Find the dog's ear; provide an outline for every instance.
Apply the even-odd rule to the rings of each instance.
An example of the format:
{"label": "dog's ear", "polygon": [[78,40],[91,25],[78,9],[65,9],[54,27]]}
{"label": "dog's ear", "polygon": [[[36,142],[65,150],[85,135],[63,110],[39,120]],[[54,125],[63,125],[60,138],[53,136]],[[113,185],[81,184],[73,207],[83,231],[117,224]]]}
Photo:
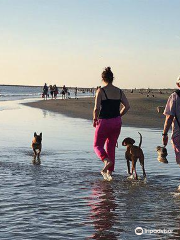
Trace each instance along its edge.
{"label": "dog's ear", "polygon": [[126,140],[125,138],[122,142],[122,146],[126,146],[127,144],[126,145]]}
{"label": "dog's ear", "polygon": [[42,139],[42,133],[41,131],[40,136]]}
{"label": "dog's ear", "polygon": [[36,131],[35,133],[34,131],[34,137],[38,136],[37,135]]}
{"label": "dog's ear", "polygon": [[132,144],[132,146],[135,142],[135,140],[131,138],[127,137],[129,138],[125,138],[122,143],[123,146],[127,146],[127,144]]}
{"label": "dog's ear", "polygon": [[156,150],[158,151],[162,148],[160,146],[157,146]]}

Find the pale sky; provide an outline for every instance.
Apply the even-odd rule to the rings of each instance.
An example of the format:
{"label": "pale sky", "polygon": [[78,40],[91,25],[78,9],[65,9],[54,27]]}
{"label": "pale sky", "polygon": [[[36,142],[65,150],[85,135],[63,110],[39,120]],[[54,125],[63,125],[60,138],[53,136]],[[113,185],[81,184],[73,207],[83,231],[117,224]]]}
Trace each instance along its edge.
{"label": "pale sky", "polygon": [[180,19],[179,15],[180,7],[180,0],[0,0],[0,84],[44,85],[44,83],[71,86],[94,87],[101,84],[101,74],[105,66],[111,66],[113,72],[115,77],[114,84],[123,88],[148,88],[174,88],[176,79],[180,73]]}

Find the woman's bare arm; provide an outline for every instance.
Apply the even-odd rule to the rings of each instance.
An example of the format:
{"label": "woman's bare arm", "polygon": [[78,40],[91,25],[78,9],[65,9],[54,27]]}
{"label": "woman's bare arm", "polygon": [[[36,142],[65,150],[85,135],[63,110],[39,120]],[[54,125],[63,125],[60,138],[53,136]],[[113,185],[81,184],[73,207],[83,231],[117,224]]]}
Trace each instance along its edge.
{"label": "woman's bare arm", "polygon": [[167,135],[170,128],[172,124],[174,117],[173,115],[166,115],[165,123],[164,124],[163,137],[162,141],[163,141],[164,146],[166,146],[168,142],[168,135]]}
{"label": "woman's bare arm", "polygon": [[95,126],[98,119],[99,114],[100,110],[101,102],[101,93],[99,88],[96,93],[95,100],[95,102],[93,114],[93,126]]}
{"label": "woman's bare arm", "polygon": [[128,113],[127,112],[130,108],[129,102],[128,101],[124,93],[122,91],[122,95],[121,102],[123,106],[120,112],[121,118],[124,114]]}

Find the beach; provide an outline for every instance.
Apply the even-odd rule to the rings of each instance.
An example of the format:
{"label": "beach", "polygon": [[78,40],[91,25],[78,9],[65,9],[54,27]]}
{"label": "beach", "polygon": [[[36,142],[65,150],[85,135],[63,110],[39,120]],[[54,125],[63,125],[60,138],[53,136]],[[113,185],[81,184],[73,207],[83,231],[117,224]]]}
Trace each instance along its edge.
{"label": "beach", "polygon": [[[0,81],[0,193],[0,240],[171,240],[180,239],[180,166],[179,162],[180,120],[180,91],[174,91],[180,88],[179,53],[180,38],[178,17],[180,6],[180,1],[145,0],[127,1],[53,0],[5,1],[0,1],[1,36]],[[95,107],[96,96],[98,101]]]}
{"label": "beach", "polygon": [[[170,94],[170,92],[162,94],[158,93],[154,94],[156,97],[149,96],[149,97],[145,94],[125,92],[130,104],[130,109],[127,114],[123,116],[123,125],[126,126],[136,127],[155,128],[162,129],[164,122],[164,115],[157,112],[157,106],[165,106],[168,98]],[[47,100],[49,101],[42,100],[34,102],[27,103],[25,104],[29,106],[46,110],[62,114],[64,114],[69,117],[76,118],[80,118],[90,120],[92,120],[92,116],[94,105],[94,97],[88,97],[88,98],[70,99],[63,100],[59,99],[55,100]]]}
{"label": "beach", "polygon": [[[0,142],[1,160],[0,176],[1,184],[1,204],[0,239],[8,240],[13,239],[36,239],[40,240],[59,239],[65,240],[70,239],[116,239],[129,239],[136,240],[137,236],[134,231],[137,226],[146,229],[173,229],[173,233],[169,235],[174,239],[178,236],[180,209],[179,196],[176,192],[179,181],[179,169],[175,161],[172,146],[168,144],[168,158],[169,164],[162,164],[157,161],[156,145],[161,144],[161,131],[144,128],[140,129],[143,139],[142,145],[145,156],[145,167],[147,174],[147,182],[141,181],[135,182],[127,179],[126,164],[124,154],[126,149],[120,144],[125,137],[130,136],[139,142],[138,128],[123,126],[119,140],[119,148],[116,148],[116,165],[112,183],[103,181],[100,171],[102,167],[102,162],[96,156],[93,150],[94,129],[89,120],[78,118],[73,118],[51,111],[26,106],[18,103],[27,101],[7,101],[1,102],[3,110],[0,111],[1,136]],[[31,147],[34,131],[43,135],[41,159],[41,165],[32,165],[33,153]],[[150,238],[155,240],[163,235],[153,233]],[[140,177],[142,174],[141,167],[137,163],[137,169]],[[149,240],[149,235],[143,235],[143,239]],[[63,101],[69,104],[75,100]],[[57,103],[50,100],[45,103]]]}
{"label": "beach", "polygon": [[[169,164],[162,164],[157,161],[156,147],[162,143],[161,129],[141,128],[141,133],[143,137],[142,146],[145,157],[145,167],[147,175],[147,181],[132,181],[127,178],[127,167],[125,157],[125,148],[120,144],[125,137],[130,136],[139,144],[139,127],[131,127],[123,125],[116,150],[116,162],[115,171],[111,182],[104,181],[100,172],[102,165],[102,161],[96,157],[93,148],[94,129],[91,123],[91,117],[94,99],[90,98],[60,100],[39,101],[34,108],[29,106],[35,102],[35,98],[12,101],[1,101],[0,121],[1,129],[0,147],[1,157],[0,177],[1,183],[1,204],[0,239],[8,240],[13,239],[36,239],[40,240],[59,239],[65,240],[70,239],[116,239],[129,239],[136,240],[137,236],[134,231],[138,227],[145,229],[174,229],[169,236],[173,239],[179,236],[178,231],[179,227],[180,209],[179,195],[177,188],[179,181],[179,170],[177,166],[171,144],[167,146]],[[31,147],[34,132],[41,133],[43,137],[42,144],[41,165],[33,165],[33,151]],[[132,104],[137,105],[139,96],[127,94]],[[153,232],[151,239],[156,239],[164,236]],[[137,163],[137,170],[140,177],[142,176],[141,164]],[[154,108],[160,99],[149,98],[148,101],[153,101]],[[149,240],[149,235],[143,235],[143,239]],[[164,95],[159,103],[163,102],[166,96]],[[57,107],[52,111],[52,106]],[[49,110],[45,109],[49,105]],[[44,107],[38,105],[44,104]]]}

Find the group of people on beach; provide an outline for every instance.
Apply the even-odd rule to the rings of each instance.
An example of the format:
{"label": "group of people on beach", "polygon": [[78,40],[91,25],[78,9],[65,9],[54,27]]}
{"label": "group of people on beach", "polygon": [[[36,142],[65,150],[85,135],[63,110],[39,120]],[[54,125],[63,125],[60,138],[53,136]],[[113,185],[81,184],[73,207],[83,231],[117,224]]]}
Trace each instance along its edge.
{"label": "group of people on beach", "polygon": [[59,92],[58,93],[58,89],[56,85],[52,85],[54,86],[50,85],[49,87],[50,93],[52,99],[56,99]]}
{"label": "group of people on beach", "polygon": [[50,93],[51,99],[56,99],[59,92],[58,88],[55,83],[55,85],[49,85],[49,88],[45,82],[42,93],[42,99],[43,97],[46,101],[49,96],[49,91]]}
{"label": "group of people on beach", "polygon": [[43,97],[46,101],[49,96],[49,92],[50,90],[50,94],[52,99],[56,99],[57,97],[58,92],[59,94],[58,89],[59,88],[55,85],[49,85],[49,89],[48,87],[46,83],[45,83],[43,88],[42,97],[42,99]]}
{"label": "group of people on beach", "polygon": [[[110,67],[107,67],[102,73],[102,80],[104,87],[97,88],[95,99],[95,104],[93,114],[93,125],[95,128],[94,146],[94,150],[96,154],[103,162],[104,166],[101,172],[102,175],[108,177],[106,178],[112,179],[112,172],[114,171],[115,163],[115,150],[117,141],[121,131],[122,121],[122,116],[127,113],[130,108],[129,102],[124,93],[121,89],[113,85],[114,77]],[[172,125],[172,143],[175,153],[176,157],[176,161],[180,166],[180,77],[178,77],[176,83],[179,90],[177,90],[171,94],[168,100],[164,112],[165,117],[166,115],[162,137],[162,142],[165,147],[168,143],[168,131]]]}
{"label": "group of people on beach", "polygon": [[[69,92],[67,87],[64,84],[61,91],[62,92],[59,92],[58,87],[55,85],[49,85],[49,88],[46,83],[45,83],[43,87],[42,96],[46,101],[49,96],[49,91],[50,93],[51,99],[57,99],[57,95],[60,93],[62,97],[62,99],[69,99],[70,97],[70,92]],[[75,98],[76,99],[78,99],[77,95],[78,93],[78,89],[76,86],[74,90]]]}

